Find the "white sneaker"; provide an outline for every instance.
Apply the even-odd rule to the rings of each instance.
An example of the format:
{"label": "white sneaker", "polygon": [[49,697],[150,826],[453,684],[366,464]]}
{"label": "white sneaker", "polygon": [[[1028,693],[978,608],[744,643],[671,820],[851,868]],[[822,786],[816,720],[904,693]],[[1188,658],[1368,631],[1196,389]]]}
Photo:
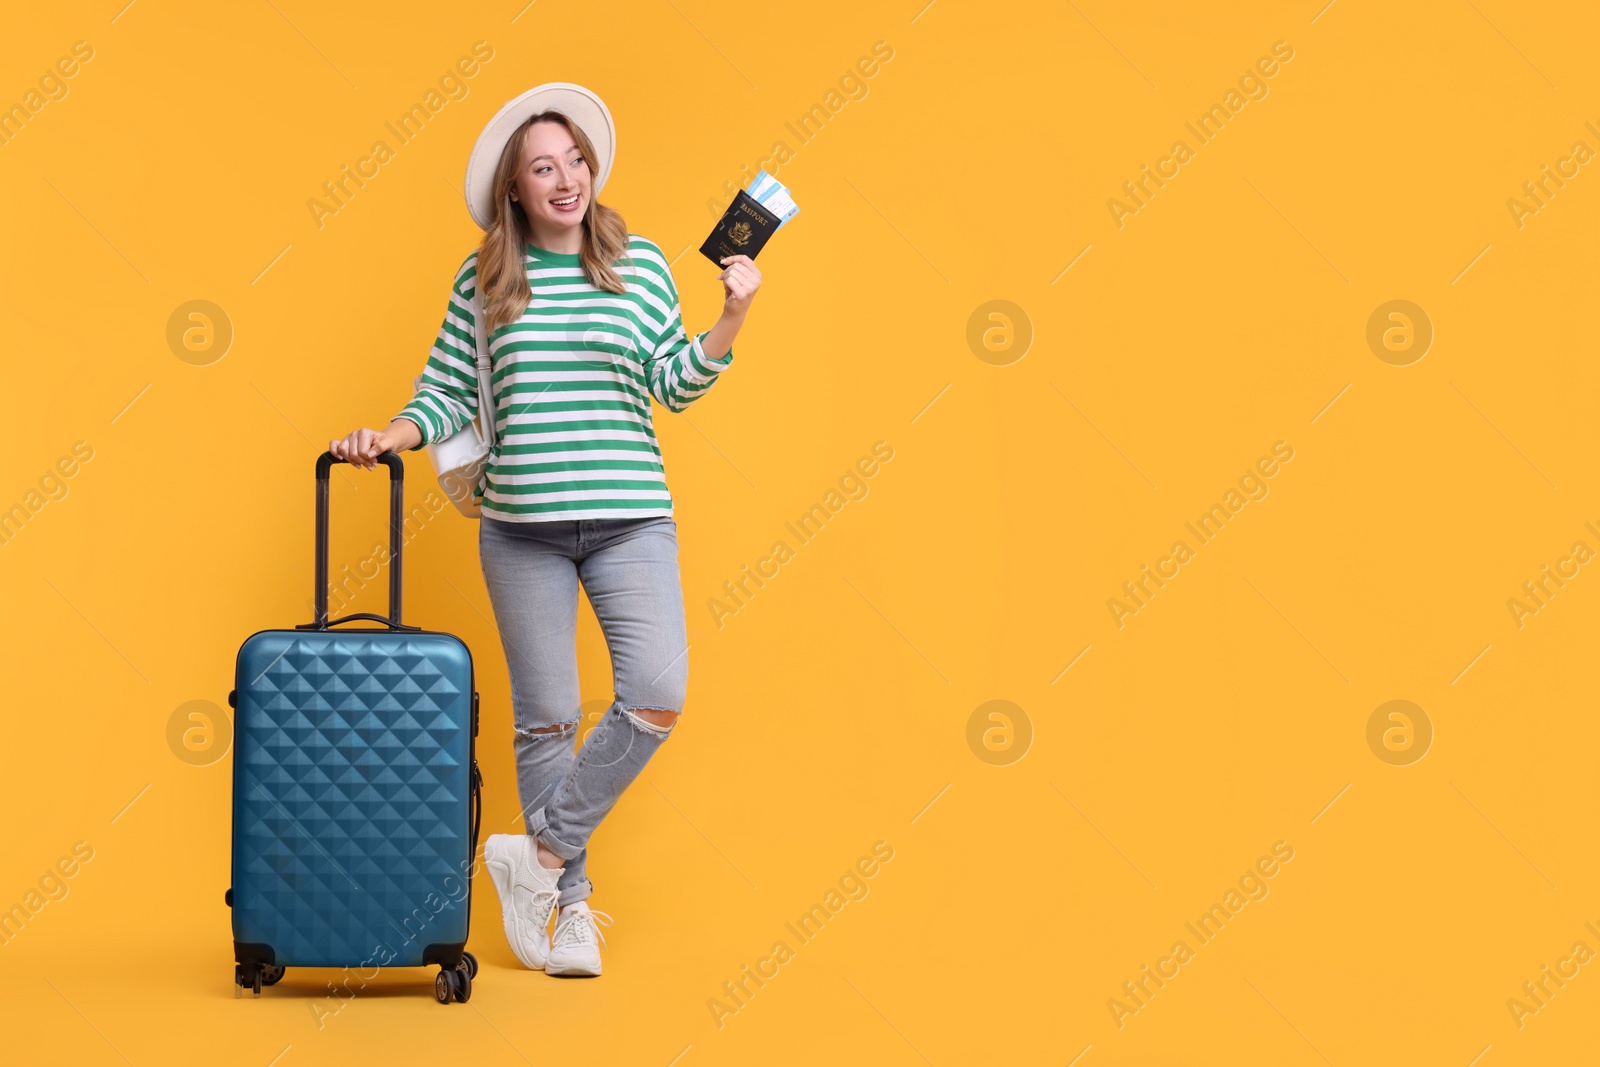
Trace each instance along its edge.
{"label": "white sneaker", "polygon": [[507,939],[516,957],[527,967],[534,970],[545,970],[550,952],[549,921],[559,895],[557,881],[564,868],[544,868],[537,862],[535,839],[527,835],[496,834],[489,836],[484,849],[485,862],[500,899]]}
{"label": "white sneaker", "polygon": [[546,974],[596,976],[601,974],[600,944],[604,939],[598,924],[612,925],[612,919],[608,914],[590,909],[585,901],[578,901],[560,911],[545,968]]}

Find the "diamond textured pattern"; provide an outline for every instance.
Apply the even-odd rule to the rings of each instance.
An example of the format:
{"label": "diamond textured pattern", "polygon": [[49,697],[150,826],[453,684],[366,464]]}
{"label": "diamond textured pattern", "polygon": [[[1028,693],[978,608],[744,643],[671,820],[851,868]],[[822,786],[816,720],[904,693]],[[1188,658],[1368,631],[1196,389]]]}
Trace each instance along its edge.
{"label": "diamond textured pattern", "polygon": [[271,945],[277,964],[299,966],[420,965],[426,945],[464,943],[467,937],[473,675],[470,654],[461,640],[447,634],[382,631],[274,631],[256,633],[242,645],[238,658],[234,777],[233,922],[236,941]]}

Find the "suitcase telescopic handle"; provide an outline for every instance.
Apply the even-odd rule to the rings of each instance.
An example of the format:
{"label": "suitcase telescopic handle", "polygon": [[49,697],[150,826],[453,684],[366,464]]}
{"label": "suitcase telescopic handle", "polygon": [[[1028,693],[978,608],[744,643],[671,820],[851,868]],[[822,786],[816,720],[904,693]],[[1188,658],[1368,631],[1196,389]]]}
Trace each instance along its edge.
{"label": "suitcase telescopic handle", "polygon": [[349,621],[364,620],[384,623],[392,630],[416,630],[420,628],[401,623],[402,554],[404,513],[403,494],[404,465],[401,457],[393,451],[385,451],[376,458],[390,471],[390,511],[389,612],[387,616],[365,613],[352,614],[332,620],[328,619],[330,471],[334,464],[349,462],[328,452],[323,452],[316,462],[316,493],[314,595],[314,619],[312,623],[297,625],[297,629],[323,630]]}

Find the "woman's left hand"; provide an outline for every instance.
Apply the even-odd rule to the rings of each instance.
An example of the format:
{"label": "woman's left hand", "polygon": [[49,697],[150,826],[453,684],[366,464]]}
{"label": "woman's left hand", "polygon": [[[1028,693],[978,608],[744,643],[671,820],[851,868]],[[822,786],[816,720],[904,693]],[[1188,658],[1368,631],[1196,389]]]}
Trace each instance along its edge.
{"label": "woman's left hand", "polygon": [[724,317],[742,321],[748,309],[749,305],[761,283],[761,273],[750,258],[742,254],[724,257],[719,261],[727,266],[717,278],[724,283],[725,293]]}

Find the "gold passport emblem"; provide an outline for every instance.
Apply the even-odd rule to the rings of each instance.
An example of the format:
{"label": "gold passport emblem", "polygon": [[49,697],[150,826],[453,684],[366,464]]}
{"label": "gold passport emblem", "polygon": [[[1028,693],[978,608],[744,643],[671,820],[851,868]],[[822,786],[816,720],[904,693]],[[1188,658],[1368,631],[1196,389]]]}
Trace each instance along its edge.
{"label": "gold passport emblem", "polygon": [[730,229],[730,238],[736,246],[745,246],[750,240],[752,233],[751,227],[747,222],[739,221]]}

